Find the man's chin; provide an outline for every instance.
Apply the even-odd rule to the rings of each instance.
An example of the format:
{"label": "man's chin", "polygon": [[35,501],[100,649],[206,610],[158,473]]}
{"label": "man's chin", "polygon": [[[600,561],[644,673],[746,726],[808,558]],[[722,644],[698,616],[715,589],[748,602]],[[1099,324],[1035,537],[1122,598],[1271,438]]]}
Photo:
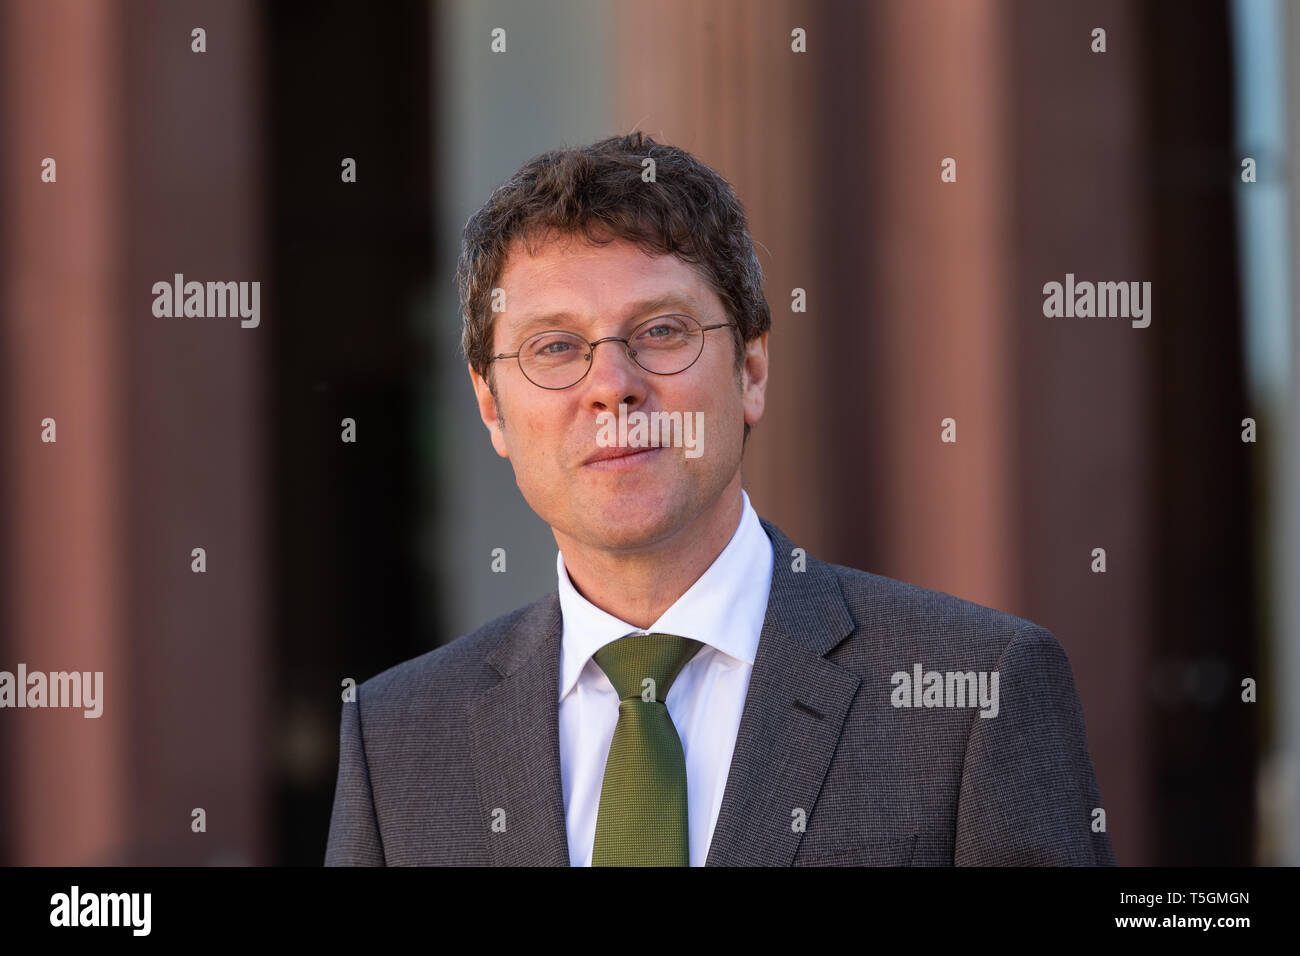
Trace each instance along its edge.
{"label": "man's chin", "polygon": [[620,514],[611,515],[605,520],[587,526],[586,538],[593,546],[610,550],[631,550],[652,545],[670,536],[675,529],[674,515],[667,513],[647,516],[644,512],[634,515],[626,511]]}

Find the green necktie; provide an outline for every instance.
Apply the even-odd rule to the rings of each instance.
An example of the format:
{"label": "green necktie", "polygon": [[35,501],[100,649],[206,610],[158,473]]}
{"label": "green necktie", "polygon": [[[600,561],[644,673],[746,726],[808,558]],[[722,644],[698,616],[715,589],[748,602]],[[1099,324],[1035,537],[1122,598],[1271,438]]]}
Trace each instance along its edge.
{"label": "green necktie", "polygon": [[682,744],[664,702],[669,689],[684,665],[703,646],[701,642],[669,634],[655,633],[625,637],[605,646],[593,656],[619,694],[619,713],[603,777],[592,859],[592,866],[689,866],[689,853],[686,769]]}

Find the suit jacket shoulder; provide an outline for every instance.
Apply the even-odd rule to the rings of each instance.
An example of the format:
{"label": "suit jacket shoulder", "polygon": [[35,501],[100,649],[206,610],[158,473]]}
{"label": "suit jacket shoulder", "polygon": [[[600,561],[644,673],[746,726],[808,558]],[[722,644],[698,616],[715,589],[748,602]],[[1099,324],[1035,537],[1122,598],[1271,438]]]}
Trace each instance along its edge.
{"label": "suit jacket shoulder", "polygon": [[[481,806],[482,767],[475,762],[475,728],[488,731],[490,745],[513,731],[508,720],[495,720],[484,705],[505,675],[529,662],[545,670],[545,653],[535,653],[538,638],[553,631],[558,642],[558,597],[553,593],[502,616],[442,646],[392,667],[358,685],[355,702],[342,704],[339,768],[325,859],[326,865],[480,865],[492,862],[487,836],[496,822],[492,810]],[[542,687],[545,676],[532,682],[534,700],[554,703],[556,678],[552,667],[549,687]]]}
{"label": "suit jacket shoulder", "polygon": [[519,620],[547,603],[548,597],[544,597],[503,615],[426,653],[399,663],[370,678],[358,687],[358,697],[364,696],[368,703],[368,713],[379,715],[394,712],[400,716],[414,700],[433,699],[446,705],[459,698],[471,698],[495,680],[495,672],[487,662]]}
{"label": "suit jacket shoulder", "polygon": [[[911,844],[906,861],[913,864],[1036,865],[1115,864],[1110,837],[1098,824],[1104,817],[1078,696],[1065,650],[1052,631],[1026,619],[941,592],[807,556],[808,570],[835,582],[849,620],[844,637],[824,657],[860,680],[821,790],[816,833],[810,820],[799,855],[816,859],[871,861],[877,836],[894,846]],[[777,568],[772,593],[784,602],[828,606],[835,599]],[[791,543],[777,528],[764,522],[778,549]],[[868,850],[855,858],[853,840]]]}
{"label": "suit jacket shoulder", "polygon": [[865,660],[891,653],[899,660],[927,657],[929,662],[957,661],[989,663],[998,661],[1015,641],[1018,649],[1040,646],[1044,657],[1068,663],[1063,646],[1050,630],[1024,618],[939,591],[849,567],[827,563],[825,567],[835,574],[856,629],[839,652],[842,663]]}

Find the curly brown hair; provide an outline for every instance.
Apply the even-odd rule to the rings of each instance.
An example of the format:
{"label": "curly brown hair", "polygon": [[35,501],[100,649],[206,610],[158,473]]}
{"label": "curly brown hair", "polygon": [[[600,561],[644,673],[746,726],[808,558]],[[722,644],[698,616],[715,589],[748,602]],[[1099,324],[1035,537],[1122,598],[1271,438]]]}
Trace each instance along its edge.
{"label": "curly brown hair", "polygon": [[[590,243],[603,245],[617,238],[629,240],[653,255],[672,254],[698,270],[720,298],[736,327],[732,330],[738,372],[743,362],[745,344],[771,328],[771,312],[762,288],[763,278],[743,207],[728,181],[683,149],[658,143],[640,131],[608,138],[586,146],[551,150],[530,160],[497,189],[465,225],[456,275],[463,325],[461,348],[471,367],[493,385],[489,361],[493,353],[493,313],[489,305],[512,243],[518,238],[532,254],[538,241],[557,235],[581,235]],[[643,160],[654,159],[654,182],[643,181]]]}

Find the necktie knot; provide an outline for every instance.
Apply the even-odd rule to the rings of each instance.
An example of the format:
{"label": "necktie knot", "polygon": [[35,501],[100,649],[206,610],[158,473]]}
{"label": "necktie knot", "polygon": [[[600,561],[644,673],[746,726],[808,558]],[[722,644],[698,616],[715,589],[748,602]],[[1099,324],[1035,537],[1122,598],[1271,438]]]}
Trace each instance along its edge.
{"label": "necktie knot", "polygon": [[608,644],[593,655],[595,661],[609,679],[621,700],[634,699],[663,702],[680,671],[703,645],[698,641],[665,633],[651,633],[644,635],[630,635]]}

